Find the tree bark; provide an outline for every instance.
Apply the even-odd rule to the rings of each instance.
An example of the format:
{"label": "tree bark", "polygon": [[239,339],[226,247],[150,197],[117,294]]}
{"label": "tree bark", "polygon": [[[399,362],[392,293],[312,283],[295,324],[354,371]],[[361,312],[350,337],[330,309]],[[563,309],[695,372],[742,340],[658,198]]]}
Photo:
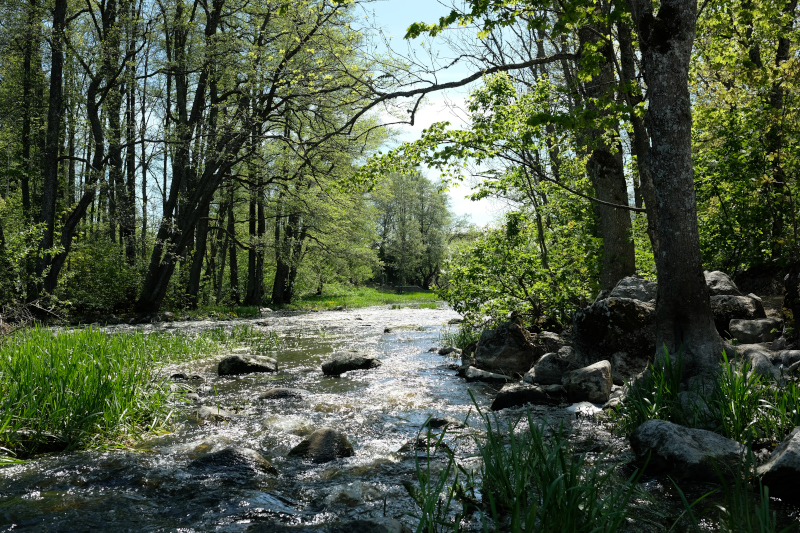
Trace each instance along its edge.
{"label": "tree bark", "polygon": [[653,145],[650,152],[650,169],[653,179],[657,208],[659,251],[655,258],[658,275],[658,288],[656,318],[656,334],[657,356],[662,356],[662,345],[673,355],[683,350],[685,376],[710,372],[717,367],[722,349],[722,342],[715,328],[702,266],[697,219],[691,144],[691,103],[688,84],[688,72],[696,25],[696,0],[662,0],[658,13],[654,15],[651,0],[630,0],[639,39],[649,99],[649,105],[645,120]]}

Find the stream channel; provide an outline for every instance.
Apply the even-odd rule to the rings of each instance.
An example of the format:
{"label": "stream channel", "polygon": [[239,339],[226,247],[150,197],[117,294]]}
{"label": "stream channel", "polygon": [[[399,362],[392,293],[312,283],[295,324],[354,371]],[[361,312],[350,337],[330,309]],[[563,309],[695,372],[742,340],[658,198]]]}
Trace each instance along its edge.
{"label": "stream channel", "polygon": [[[404,444],[415,441],[428,417],[468,418],[471,427],[446,431],[445,440],[465,468],[475,467],[473,432],[481,430],[473,400],[486,411],[499,385],[465,382],[451,369],[456,361],[428,351],[439,344],[441,328],[458,314],[448,309],[420,309],[385,306],[352,310],[270,315],[260,319],[163,323],[140,326],[108,326],[109,331],[178,329],[185,331],[250,324],[260,333],[276,332],[281,348],[269,354],[279,359],[279,373],[218,377],[216,367],[223,355],[164,368],[166,376],[180,372],[204,378],[198,389],[202,403],[237,413],[230,421],[199,424],[188,419],[196,405],[180,404],[177,424],[171,433],[148,438],[131,450],[91,451],[47,455],[20,465],[0,468],[0,531],[117,531],[326,531],[333,524],[378,517],[396,518],[415,529],[414,506],[401,482],[414,481],[417,460],[426,461],[426,452],[399,453]],[[314,430],[327,426],[345,433],[355,449],[355,456],[320,464],[286,456],[289,450]],[[262,454],[280,472],[277,476],[243,468],[211,471],[187,467],[194,459],[230,447],[250,448]],[[319,367],[334,351],[353,350],[378,356],[384,363],[378,369],[348,372],[340,377],[325,377]],[[291,387],[309,391],[302,399],[258,400],[259,394],[273,387]],[[536,415],[576,424],[574,408],[537,408]],[[524,409],[503,411],[503,418],[523,415]],[[440,452],[434,459],[444,466],[447,456]]]}

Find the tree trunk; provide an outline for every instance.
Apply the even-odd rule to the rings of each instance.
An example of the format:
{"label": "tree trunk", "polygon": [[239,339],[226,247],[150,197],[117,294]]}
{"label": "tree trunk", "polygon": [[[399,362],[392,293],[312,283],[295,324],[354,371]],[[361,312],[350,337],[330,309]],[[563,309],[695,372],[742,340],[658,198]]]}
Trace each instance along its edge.
{"label": "tree trunk", "polygon": [[715,327],[702,267],[697,219],[691,144],[692,123],[688,73],[696,25],[696,0],[662,0],[658,14],[654,15],[651,0],[631,0],[631,8],[637,27],[646,83],[648,88],[649,105],[645,120],[653,144],[650,155],[650,170],[652,174],[657,206],[659,252],[655,258],[658,275],[658,290],[656,316],[656,334],[657,356],[661,356],[663,345],[673,354],[683,350],[686,376],[710,372],[717,367],[722,349],[722,343]]}
{"label": "tree trunk", "polygon": [[[635,273],[635,255],[630,214],[628,210],[596,203],[595,208],[599,218],[600,236],[603,241],[603,252],[600,279],[601,289],[612,290],[619,280]],[[596,143],[591,148],[591,153],[587,166],[587,171],[594,187],[597,198],[604,201],[620,205],[628,205],[627,183],[625,177],[619,134],[615,132],[615,142],[603,141],[605,132],[601,128],[589,131],[586,138],[591,143]],[[584,102],[587,109],[596,113],[601,121],[608,112],[604,110],[604,102],[610,98],[615,83],[614,66],[614,51],[610,40],[599,50],[603,57],[598,66],[600,72],[593,76],[591,80],[584,83],[585,97]],[[597,45],[604,35],[611,37],[609,29],[594,25],[581,28],[580,35],[582,44]]]}
{"label": "tree trunk", "polygon": [[189,274],[187,293],[189,300],[189,304],[192,309],[197,309],[199,302],[198,296],[202,272],[202,268],[206,253],[207,246],[208,224],[208,217],[209,211],[207,206],[205,212],[196,225],[195,238],[195,247]]}
{"label": "tree trunk", "polygon": [[229,249],[230,257],[229,261],[230,265],[230,297],[233,303],[237,305],[240,303],[238,272],[237,246],[234,239],[235,233],[234,200],[233,185],[231,185],[231,198],[228,207],[228,213],[227,232],[231,239],[231,244]]}
{"label": "tree trunk", "polygon": [[37,268],[37,277],[42,278],[50,260],[46,252],[52,248],[54,243],[55,221],[55,216],[58,182],[58,168],[60,144],[60,136],[63,112],[63,38],[66,20],[67,0],[56,0],[53,11],[53,31],[51,39],[51,65],[48,118],[45,149],[43,161],[43,182],[41,220],[45,225],[44,233],[39,246],[39,260]]}

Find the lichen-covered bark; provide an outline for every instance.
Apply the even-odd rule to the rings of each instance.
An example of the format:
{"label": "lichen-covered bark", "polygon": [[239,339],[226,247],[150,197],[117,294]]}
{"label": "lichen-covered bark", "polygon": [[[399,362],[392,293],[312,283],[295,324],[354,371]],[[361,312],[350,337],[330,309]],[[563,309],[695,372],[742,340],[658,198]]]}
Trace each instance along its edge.
{"label": "lichen-covered bark", "polygon": [[686,374],[691,375],[708,371],[717,364],[722,350],[721,340],[715,328],[701,262],[691,151],[691,106],[688,82],[688,71],[696,24],[696,0],[663,0],[657,13],[653,12],[652,0],[629,0],[637,28],[648,93],[649,105],[645,119],[651,141],[649,162],[656,196],[659,251],[655,258],[659,280],[656,315],[656,353],[660,353],[662,344],[673,354],[683,349]]}

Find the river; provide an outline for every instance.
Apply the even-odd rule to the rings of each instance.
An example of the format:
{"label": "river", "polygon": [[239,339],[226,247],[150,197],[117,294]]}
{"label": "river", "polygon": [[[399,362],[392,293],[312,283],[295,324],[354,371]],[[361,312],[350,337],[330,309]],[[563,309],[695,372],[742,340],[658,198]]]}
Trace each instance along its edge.
{"label": "river", "polygon": [[[184,331],[249,324],[262,333],[275,332],[280,340],[278,373],[223,377],[216,375],[217,356],[162,369],[167,376],[179,372],[203,378],[197,388],[203,404],[222,407],[237,414],[230,421],[199,424],[188,419],[197,406],[180,404],[173,432],[148,438],[131,449],[56,454],[0,469],[0,531],[182,531],[316,531],[342,521],[386,516],[399,519],[414,528],[414,506],[401,482],[414,480],[417,459],[426,460],[425,453],[399,453],[401,446],[416,439],[428,417],[452,417],[476,426],[446,431],[445,441],[468,469],[474,449],[473,432],[481,430],[473,402],[486,411],[498,386],[463,381],[451,368],[456,361],[428,351],[438,344],[445,323],[459,315],[448,309],[394,309],[384,306],[351,310],[272,315],[252,320],[178,322],[140,326],[109,326],[108,331],[175,329]],[[355,449],[355,456],[319,465],[286,456],[288,451],[312,431],[328,426],[345,433]],[[187,467],[196,458],[233,446],[255,449],[273,464],[280,475],[237,470],[208,472]],[[333,351],[353,350],[378,356],[384,363],[378,369],[348,372],[340,377],[325,377],[319,367]],[[257,395],[273,387],[291,387],[309,391],[302,399],[259,400]],[[574,422],[573,410],[538,408],[537,414]],[[434,459],[441,466],[447,457],[442,453]],[[512,417],[522,413],[517,409],[501,416]]]}

